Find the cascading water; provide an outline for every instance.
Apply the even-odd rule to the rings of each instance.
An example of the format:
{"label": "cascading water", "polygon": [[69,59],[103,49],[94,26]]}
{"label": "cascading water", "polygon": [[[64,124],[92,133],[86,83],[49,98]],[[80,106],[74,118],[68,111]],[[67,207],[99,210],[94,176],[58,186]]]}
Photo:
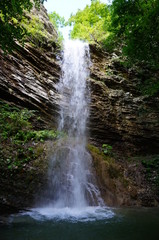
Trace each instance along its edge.
{"label": "cascading water", "polygon": [[96,182],[92,167],[92,158],[86,148],[87,141],[86,126],[89,115],[89,102],[90,98],[89,89],[86,84],[86,80],[89,76],[89,68],[90,62],[89,45],[78,40],[75,41],[69,40],[64,43],[64,46],[62,68],[62,75],[60,81],[57,85],[57,89],[60,97],[60,105],[59,130],[65,132],[66,136],[58,141],[54,148],[52,157],[50,161],[48,176],[48,185],[44,194],[41,206],[38,208],[34,208],[29,215],[37,219],[41,219],[42,216],[55,219],[69,219],[86,221],[100,219],[111,218],[114,214],[111,210],[105,207],[98,188]]}
{"label": "cascading water", "polygon": [[67,132],[67,138],[58,142],[54,155],[52,158],[49,170],[49,190],[47,195],[49,204],[58,207],[72,207],[70,208],[84,207],[92,205],[102,205],[103,203],[98,189],[96,185],[94,176],[93,176],[91,167],[92,161],[91,157],[86,148],[86,124],[89,114],[89,93],[86,81],[89,75],[89,63],[90,65],[89,47],[87,43],[84,43],[78,40],[74,41],[69,40],[64,43],[64,51],[62,69],[62,76],[57,88],[61,97],[60,108],[59,130]]}

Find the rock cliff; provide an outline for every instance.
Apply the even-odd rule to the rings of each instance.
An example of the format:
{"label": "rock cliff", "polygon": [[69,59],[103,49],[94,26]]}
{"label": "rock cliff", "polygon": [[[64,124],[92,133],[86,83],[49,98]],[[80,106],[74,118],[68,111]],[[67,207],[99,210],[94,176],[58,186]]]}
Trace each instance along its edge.
{"label": "rock cliff", "polygon": [[91,138],[93,142],[113,144],[118,150],[135,153],[137,152],[154,153],[159,151],[159,98],[157,97],[151,98],[147,96],[140,96],[139,87],[140,79],[135,71],[136,70],[125,68],[121,65],[117,55],[112,53],[112,55],[97,49],[93,46],[90,46],[92,59],[91,76],[89,81],[91,90],[91,101],[90,124]]}
{"label": "rock cliff", "polygon": [[[41,111],[45,116],[46,114],[46,119],[51,120],[53,125],[55,124],[58,106],[57,102],[57,98],[58,98],[55,86],[56,82],[59,80],[60,74],[60,66],[59,62],[58,57],[59,46],[57,38],[58,38],[57,33],[53,26],[50,22],[45,8],[42,5],[39,13],[35,8],[32,12],[34,15],[38,15],[40,20],[43,25],[43,31],[47,32],[46,36],[39,40],[37,36],[28,39],[28,42],[23,47],[17,44],[17,49],[10,55],[6,56],[2,54],[2,51],[0,51],[0,98],[24,107],[27,107],[31,109],[37,109]],[[29,14],[29,18],[31,18]]]}
{"label": "rock cliff", "polygon": [[98,157],[96,151],[92,153],[98,181],[103,198],[108,205],[145,206],[157,206],[159,201],[158,185],[159,173],[159,156],[156,154],[159,153],[159,97],[150,97],[141,95],[139,88],[141,79],[136,69],[130,69],[126,68],[121,64],[120,59],[116,54],[109,54],[98,49],[90,45],[91,57],[92,61],[91,72],[89,83],[91,91],[90,120],[89,124],[91,141],[101,147],[103,143],[109,144],[113,146],[113,150],[115,154],[115,163],[112,164],[108,161]]}
{"label": "rock cliff", "polygon": [[[2,100],[2,107],[4,101],[8,102],[11,109],[16,105],[15,111],[19,111],[19,114],[25,108],[37,111],[29,124],[32,131],[56,128],[56,123],[58,112],[58,95],[55,86],[60,77],[60,61],[58,58],[59,52],[59,46],[57,33],[50,21],[45,8],[41,5],[40,13],[37,9],[33,9],[31,13],[26,16],[28,23],[32,21],[32,17],[36,16],[35,20],[37,20],[37,14],[40,20],[34,22],[34,24],[40,24],[37,29],[41,28],[42,34],[38,32],[29,36],[24,46],[20,46],[17,42],[16,48],[12,54],[4,55],[0,49],[0,100]],[[25,208],[33,205],[36,196],[45,184],[47,180],[46,177],[48,158],[48,141],[41,142],[37,142],[33,140],[29,140],[26,142],[14,144],[13,136],[4,139],[0,134],[0,204],[0,213],[5,214],[15,212],[19,209]],[[8,118],[6,124],[16,125],[16,123],[12,123],[13,119]],[[31,161],[27,160],[29,156],[29,148],[32,153]],[[26,135],[25,128],[20,130],[24,137]],[[3,124],[3,118],[0,122],[1,127]],[[1,110],[2,118],[5,113]],[[8,133],[2,131],[0,133]]]}
{"label": "rock cliff", "polygon": [[[148,153],[154,153],[159,151],[159,102],[159,98],[157,97],[151,99],[146,96],[140,96],[137,87],[137,80],[134,76],[134,73],[123,71],[120,66],[116,67],[114,62],[111,57],[105,53],[100,53],[91,46],[91,56],[92,60],[91,75],[89,82],[91,93],[91,104],[89,128],[91,141],[97,144],[107,143],[112,144],[117,148],[128,152],[145,151]],[[59,97],[56,90],[56,84],[59,80],[60,76],[60,61],[57,57],[58,53],[58,47],[53,41],[53,46],[45,48],[36,48],[27,43],[24,48],[19,46],[16,52],[11,55],[5,56],[1,54],[0,63],[0,98],[5,100],[15,102],[13,103],[34,109],[39,109],[55,127],[58,114],[58,101]]]}
{"label": "rock cliff", "polygon": [[[124,150],[128,152],[145,151],[150,153],[159,151],[159,100],[158,96],[152,99],[145,96],[141,96],[138,90],[138,86],[140,79],[137,78],[136,72],[131,69],[127,69],[121,66],[116,54],[111,55],[90,45],[91,60],[92,58],[91,75],[89,81],[91,92],[91,106],[89,126],[90,132],[90,138],[92,142],[100,144],[107,143],[113,144],[116,148]],[[59,97],[56,90],[56,84],[60,77],[60,53],[57,41],[57,33],[49,21],[45,8],[42,5],[40,13],[34,8],[34,15],[38,14],[41,21],[47,34],[38,43],[36,38],[34,46],[31,39],[24,47],[18,46],[17,51],[14,51],[12,55],[3,56],[1,51],[0,60],[0,98],[4,99],[29,108],[39,109],[55,126],[58,114],[58,101]]]}
{"label": "rock cliff", "polygon": [[[142,173],[144,171],[141,162],[139,165],[125,162],[124,157],[133,154],[142,153],[146,154],[159,152],[159,97],[152,98],[145,96],[141,96],[138,87],[140,80],[135,70],[124,68],[120,63],[118,56],[115,54],[109,54],[94,46],[90,46],[90,51],[92,64],[90,70],[90,77],[87,81],[91,91],[90,116],[88,126],[90,134],[90,141],[101,148],[103,143],[112,145],[116,153],[119,153],[117,169],[122,169],[123,175],[131,179],[132,185],[137,185],[129,191],[125,187],[122,195],[119,191],[123,189],[120,184],[120,175],[116,183],[111,180],[105,163],[97,163],[98,169],[96,169],[97,175],[99,174],[98,180],[102,193],[103,198],[111,204],[127,205],[142,205],[143,201],[137,200],[146,197],[145,206],[151,201],[150,196],[155,193],[151,191],[151,185],[144,186],[148,184]],[[49,21],[45,8],[41,7],[40,13],[35,9],[33,13],[38,15],[43,25],[44,31],[48,33],[40,40],[36,37],[28,40],[24,47],[17,44],[17,48],[11,55],[4,56],[0,50],[0,99],[5,100],[19,106],[31,109],[36,109],[40,111],[46,124],[46,129],[49,122],[52,127],[56,127],[59,110],[59,96],[56,89],[56,84],[59,80],[60,76],[60,51],[56,31]],[[134,202],[130,200],[131,196],[136,198]],[[114,188],[110,189],[110,181]],[[156,204],[154,197],[152,201]],[[27,19],[32,19],[29,15]]]}

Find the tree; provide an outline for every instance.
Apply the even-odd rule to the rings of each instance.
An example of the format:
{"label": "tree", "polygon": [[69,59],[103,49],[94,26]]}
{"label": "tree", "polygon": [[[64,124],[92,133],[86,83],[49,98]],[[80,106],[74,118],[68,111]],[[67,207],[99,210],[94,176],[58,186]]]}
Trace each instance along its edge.
{"label": "tree", "polygon": [[57,29],[61,27],[64,27],[65,25],[65,21],[64,17],[62,17],[57,13],[55,11],[51,13],[50,12],[49,17],[51,21],[55,27]]}
{"label": "tree", "polygon": [[59,14],[54,11],[55,12],[50,13],[49,16],[50,21],[52,22],[58,33],[58,38],[60,42],[63,40],[63,36],[60,30],[60,28],[64,27],[65,25],[65,18],[60,16]]}
{"label": "tree", "polygon": [[32,0],[34,1],[28,0],[2,0],[4,1],[0,1],[0,46],[4,52],[6,52],[10,51],[14,48],[16,40],[17,41],[21,42],[23,41],[23,37],[26,33],[26,29],[22,26],[21,21],[25,10],[30,11],[33,6],[33,1],[39,8],[41,1],[43,4],[44,0]]}
{"label": "tree", "polygon": [[112,20],[111,31],[115,34],[116,40],[122,42],[123,47],[123,51],[131,60],[136,61],[136,60],[150,62],[148,63],[154,64],[159,63],[159,47],[158,49],[159,43],[159,1],[157,0],[114,0],[112,6]]}
{"label": "tree", "polygon": [[107,28],[108,30],[108,25],[110,21],[110,12],[108,7],[106,4],[102,3],[98,0],[92,0],[90,6],[87,5],[84,10],[78,10],[78,12],[74,15],[72,15],[68,21],[68,24],[73,25],[73,29],[71,32],[71,38],[78,38],[83,40],[87,40],[88,42],[93,43],[100,42],[107,37],[108,33]]}

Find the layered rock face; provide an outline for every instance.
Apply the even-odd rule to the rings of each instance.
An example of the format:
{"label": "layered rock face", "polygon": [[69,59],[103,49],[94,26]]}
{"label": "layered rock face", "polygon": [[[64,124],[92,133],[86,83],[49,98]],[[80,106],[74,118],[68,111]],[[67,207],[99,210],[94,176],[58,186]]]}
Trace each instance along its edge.
{"label": "layered rock face", "polygon": [[[42,40],[35,39],[37,46],[34,46],[30,39],[30,43],[26,43],[24,47],[17,45],[17,50],[12,53],[14,54],[5,56],[0,51],[0,98],[24,107],[27,107],[31,109],[36,109],[40,110],[47,119],[52,120],[52,124],[56,124],[56,117],[58,110],[57,102],[58,96],[56,93],[55,84],[59,80],[60,74],[60,69],[59,60],[57,60],[58,50],[59,47],[57,41],[57,33],[53,26],[50,22],[45,8],[42,5],[39,13],[35,8],[32,12],[34,15],[38,14],[40,20],[43,25],[44,29],[47,34]],[[29,18],[31,16],[26,16]]]}
{"label": "layered rock face", "polygon": [[[93,46],[90,46],[91,57],[92,61],[91,72],[89,83],[91,91],[90,118],[89,126],[90,130],[90,140],[94,143],[101,147],[104,143],[112,145],[115,153],[115,162],[113,163],[97,157],[97,153],[92,154],[98,182],[102,196],[106,203],[111,206],[158,206],[159,201],[158,186],[158,155],[154,155],[159,152],[159,98],[155,97],[151,98],[146,96],[141,96],[139,89],[140,79],[134,69],[127,69],[121,65],[118,56],[114,54],[111,55],[98,49]],[[153,158],[156,159],[155,165]]]}
{"label": "layered rock face", "polygon": [[[128,70],[122,67],[116,59],[117,55],[111,55],[98,49],[93,46],[90,46],[91,59],[92,61],[90,78],[87,80],[91,91],[90,116],[88,125],[90,134],[90,140],[96,145],[102,146],[103,143],[113,145],[113,149],[115,149],[123,155],[141,152],[145,154],[159,152],[159,97],[149,98],[140,94],[138,90],[138,86],[139,80],[133,70]],[[60,53],[57,41],[57,33],[49,21],[45,8],[41,7],[40,13],[34,9],[34,14],[39,16],[47,33],[41,42],[36,39],[36,44],[33,45],[32,38],[24,47],[20,46],[10,55],[4,56],[0,51],[0,99],[8,101],[20,106],[39,110],[42,114],[46,123],[46,129],[49,121],[52,127],[56,127],[57,120],[59,113],[59,101],[60,97],[56,89],[56,84],[59,80],[61,72],[60,63]],[[123,175],[130,179],[138,186],[131,189],[119,187],[121,181],[120,177],[116,176],[117,181],[115,183],[114,174],[111,178],[107,172],[112,171],[102,162],[98,162],[98,169],[96,169],[97,175],[99,174],[98,180],[103,198],[111,205],[137,205],[141,205],[143,201],[146,201],[145,206],[148,206],[147,202],[153,194],[149,186],[146,186],[147,182],[142,179],[143,175],[139,173],[144,171],[140,162],[141,171],[136,164],[130,165],[124,162],[124,166],[119,166],[119,170],[123,171]],[[146,196],[148,200],[137,201]],[[134,203],[128,198],[135,198]]]}
{"label": "layered rock face", "polygon": [[[91,92],[91,104],[89,128],[91,141],[100,145],[104,143],[112,144],[119,149],[132,152],[140,150],[148,152],[158,152],[159,140],[159,98],[150,99],[139,95],[137,87],[138,81],[134,72],[127,71],[123,68],[114,60],[117,56],[108,54],[100,49],[96,49],[94,46],[90,46],[91,57],[92,61],[91,72],[91,77],[89,81]],[[58,111],[58,102],[59,96],[56,90],[56,84],[59,80],[60,76],[60,61],[58,55],[60,56],[60,51],[58,51],[57,34],[55,30],[50,22],[45,9],[42,5],[39,13],[35,8],[32,13],[38,16],[43,25],[46,32],[46,37],[42,41],[36,42],[37,46],[28,43],[23,47],[19,46],[15,52],[11,55],[3,56],[1,52],[0,63],[0,98],[14,102],[19,105],[40,110],[43,114],[47,116],[47,121],[51,120],[52,124],[56,126]]]}
{"label": "layered rock face", "polygon": [[112,144],[120,150],[128,152],[135,152],[154,153],[159,151],[159,98],[157,97],[149,98],[140,94],[138,90],[139,81],[134,71],[123,68],[115,59],[118,56],[108,54],[98,50],[91,45],[91,54],[92,62],[90,83],[91,93],[91,101],[90,124],[91,140],[100,144],[104,143],[108,143]]}

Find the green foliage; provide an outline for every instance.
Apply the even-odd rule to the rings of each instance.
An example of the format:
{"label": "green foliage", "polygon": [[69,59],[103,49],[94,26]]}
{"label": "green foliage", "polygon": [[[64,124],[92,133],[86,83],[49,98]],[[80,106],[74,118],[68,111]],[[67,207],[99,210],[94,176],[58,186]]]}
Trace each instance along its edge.
{"label": "green foliage", "polygon": [[14,157],[13,159],[11,155],[8,159],[7,157],[7,162],[8,168],[9,170],[22,169],[25,165],[26,164],[30,162],[32,160],[36,159],[36,153],[35,155],[34,150],[32,147],[26,148],[21,147],[23,146],[19,146],[17,150],[17,155],[16,153],[15,159]]}
{"label": "green foliage", "polygon": [[35,131],[32,129],[31,118],[36,118],[35,111],[26,109],[20,109],[16,107],[5,104],[2,102],[0,102],[0,131],[1,135],[0,140],[3,141],[8,140],[6,139],[11,139],[14,144],[22,144],[26,143],[31,140],[34,141],[43,141],[49,139],[55,139],[61,134],[53,130],[43,130]]}
{"label": "green foliage", "polygon": [[46,31],[44,26],[40,19],[39,18],[34,16],[35,15],[31,15],[31,19],[26,17],[23,18],[21,23],[22,25],[25,29],[27,34],[26,35],[26,36],[29,40],[31,42],[37,46],[40,44],[38,43],[43,43],[43,42],[47,36],[47,31]]}
{"label": "green foliage", "polygon": [[30,138],[36,141],[40,141],[43,142],[44,140],[51,139],[56,139],[59,135],[59,133],[53,130],[42,130],[40,131],[34,131],[32,132],[33,136],[34,137]]}
{"label": "green foliage", "polygon": [[150,78],[152,79],[145,79],[147,80],[143,83],[145,84],[142,84],[141,88],[141,92],[145,95],[152,96],[158,96],[159,92],[159,83],[158,79],[154,79]]}
{"label": "green foliage", "polygon": [[24,15],[24,11],[30,11],[33,6],[33,2],[34,2],[38,8],[40,6],[40,2],[44,2],[45,1],[37,0],[32,0],[34,1],[28,0],[17,0],[19,1],[13,0],[4,0],[0,2],[0,46],[4,52],[9,52],[15,47],[15,43],[16,41],[23,42],[24,40],[23,38],[26,33],[26,29],[23,27],[21,23],[23,15]]}
{"label": "green foliage", "polygon": [[89,151],[95,160],[96,158],[97,162],[99,159],[99,161],[103,161],[107,163],[109,166],[109,164],[113,164],[114,162],[114,158],[112,158],[112,154],[108,155],[110,154],[105,154],[103,151],[103,149],[100,149],[91,144],[88,144],[87,147]]}
{"label": "green foliage", "polygon": [[64,27],[65,25],[65,21],[64,17],[62,17],[57,13],[55,11],[51,13],[50,12],[49,17],[50,21],[52,22],[58,33],[59,39],[59,41],[62,41],[63,40],[63,36],[60,30],[60,28]]}
{"label": "green foliage", "polygon": [[23,131],[27,131],[30,129],[31,125],[28,120],[32,117],[33,112],[26,109],[21,110],[13,106],[12,107],[7,104],[3,104],[3,102],[0,102],[0,129],[2,139],[4,139],[4,140],[16,134],[23,129]]}
{"label": "green foliage", "polygon": [[142,164],[147,168],[151,168],[156,169],[154,168],[159,168],[159,156],[156,156],[156,157],[148,159],[144,159],[142,160]]}
{"label": "green foliage", "polygon": [[137,1],[132,0],[126,1],[128,0],[114,0],[112,6],[112,21],[111,30],[114,37],[114,41],[119,42],[122,46],[123,53],[129,57],[133,61],[144,61],[148,62],[152,65],[157,64],[159,67],[159,50],[158,46],[159,42],[159,0],[135,0]]}
{"label": "green foliage", "polygon": [[64,27],[65,25],[65,20],[63,16],[62,18],[59,14],[54,11],[55,12],[50,13],[49,16],[51,22],[52,22],[56,29],[61,28],[59,27]]}
{"label": "green foliage", "polygon": [[159,185],[159,157],[157,154],[156,156],[152,156],[148,158],[142,159],[142,163],[146,170],[146,173],[148,180],[154,182],[158,187]]}
{"label": "green foliage", "polygon": [[112,155],[112,146],[107,144],[103,144],[102,147],[102,152],[106,155]]}
{"label": "green foliage", "polygon": [[77,14],[71,16],[67,24],[72,25],[73,25],[73,29],[71,32],[71,38],[75,39],[77,38],[79,39],[88,41],[90,43],[95,43],[103,41],[109,34],[108,30],[108,26],[110,23],[110,12],[108,7],[106,4],[102,3],[98,0],[92,0],[90,6],[87,5],[84,10],[78,10]]}
{"label": "green foliage", "polygon": [[42,120],[37,116],[37,111],[30,110],[26,109],[21,109],[17,107],[7,104],[0,100],[0,144],[1,142],[0,149],[0,159],[1,165],[6,165],[9,170],[19,170],[26,166],[29,162],[34,160],[42,154],[44,150],[43,142],[47,140],[54,140],[64,135],[63,133],[52,130],[34,130],[33,127],[32,122],[37,122]]}
{"label": "green foliage", "polygon": [[[74,15],[72,15],[68,21],[68,24],[73,25],[73,29],[71,33],[71,38],[77,38],[88,41],[90,43],[98,43],[108,51],[112,51],[117,50],[119,53],[121,49],[124,56],[125,54],[128,65],[136,64],[145,65],[145,64],[154,69],[159,69],[159,47],[158,49],[159,41],[159,0],[135,0],[113,0],[112,5],[108,6],[98,0],[92,0],[90,6],[87,5],[84,10],[80,10]],[[159,87],[158,83],[154,81],[150,81],[149,84],[146,84],[147,88],[143,90],[152,96],[158,93]]]}

